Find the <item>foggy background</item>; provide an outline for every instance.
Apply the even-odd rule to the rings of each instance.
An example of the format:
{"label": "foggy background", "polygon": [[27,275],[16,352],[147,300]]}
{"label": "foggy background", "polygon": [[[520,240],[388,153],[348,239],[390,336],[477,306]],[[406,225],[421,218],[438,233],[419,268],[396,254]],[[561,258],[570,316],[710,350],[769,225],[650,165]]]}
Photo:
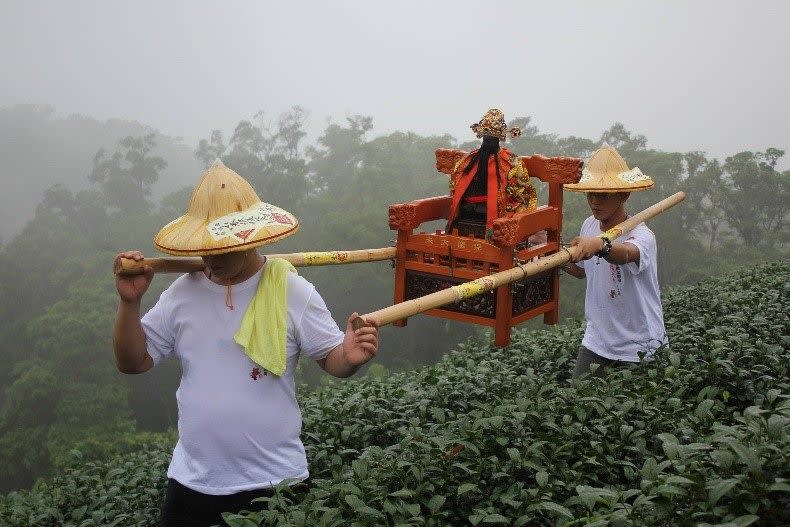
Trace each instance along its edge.
{"label": "foggy background", "polygon": [[[373,117],[373,135],[407,130],[426,135],[449,133],[461,141],[474,138],[468,127],[489,107],[501,107],[507,118],[529,115],[540,129],[564,136],[596,137],[615,121],[649,139],[649,147],[669,151],[701,150],[718,159],[744,149],[786,148],[790,137],[789,73],[786,67],[790,36],[786,28],[790,4],[778,1],[670,1],[534,2],[408,1],[393,3],[361,1],[311,2],[100,1],[22,2],[2,0],[0,18],[0,108],[21,104],[50,105],[58,118],[77,114],[99,120],[134,120],[164,135],[179,138],[190,151],[215,128],[229,135],[236,123],[261,111],[270,119],[298,104],[308,112],[305,128],[311,142],[328,124],[356,114]],[[0,237],[7,240],[31,215],[2,206],[28,199],[12,190],[0,204]],[[170,159],[159,189],[168,192],[198,179],[186,155],[183,163]],[[37,198],[47,185],[30,182]],[[3,182],[13,183],[16,174],[2,171]],[[782,170],[790,165],[785,157],[778,164]]]}
{"label": "foggy background", "polygon": [[[81,462],[139,448],[149,433],[173,432],[179,365],[173,360],[140,377],[118,374],[112,357],[110,331],[117,303],[110,262],[119,250],[138,248],[152,256],[152,236],[182,212],[203,168],[221,152],[223,161],[251,182],[262,198],[295,213],[303,225],[299,233],[277,245],[275,252],[383,247],[395,236],[386,223],[389,204],[448,193],[447,176],[436,172],[434,150],[441,147],[475,148],[479,143],[468,127],[494,106],[525,133],[506,145],[515,153],[587,157],[605,139],[656,181],[653,190],[634,194],[627,204],[631,213],[681,189],[687,192],[686,202],[650,224],[658,239],[660,287],[692,283],[740,266],[787,258],[790,209],[790,114],[788,2],[464,2],[106,2],[0,2],[0,359],[0,492],[25,487],[74,463],[72,449],[81,451]],[[434,363],[470,335],[479,338],[471,346],[487,346],[491,339],[477,326],[418,315],[404,328],[383,328],[378,359],[358,375],[383,375]],[[349,268],[299,269],[318,289],[341,326],[352,311],[369,312],[392,302],[392,269],[384,262]],[[560,319],[582,317],[584,282],[561,277]],[[566,193],[562,228],[567,241],[590,211],[582,194]],[[142,302],[146,311],[174,276],[157,276]],[[314,386],[327,381],[307,366],[297,372],[297,380]],[[537,318],[518,329],[544,327]]]}
{"label": "foggy background", "polygon": [[136,1],[4,2],[0,19],[0,107],[20,103],[50,104],[61,114],[80,113],[101,120],[112,118],[136,120],[192,145],[215,127],[229,132],[234,124],[260,110],[276,115],[299,103],[310,112],[309,129],[319,133],[328,118],[338,120],[351,113],[373,116],[375,134],[407,129],[424,135],[449,133],[463,140],[472,137],[467,126],[493,105],[504,109],[506,117],[531,114],[539,128],[564,135],[594,137],[616,120],[649,137],[652,147],[665,150],[702,150],[719,157],[739,149],[760,149],[770,145],[786,146],[790,136],[787,26],[790,3],[778,1],[581,1],[525,2],[521,1],[275,2]]}

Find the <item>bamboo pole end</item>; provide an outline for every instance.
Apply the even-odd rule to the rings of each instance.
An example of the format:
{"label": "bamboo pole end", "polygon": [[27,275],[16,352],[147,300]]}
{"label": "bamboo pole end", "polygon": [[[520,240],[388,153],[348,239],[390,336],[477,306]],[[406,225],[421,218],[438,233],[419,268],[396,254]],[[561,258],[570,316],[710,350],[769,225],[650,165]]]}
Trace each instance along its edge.
{"label": "bamboo pole end", "polygon": [[352,320],[352,327],[355,331],[360,329],[365,326],[366,322],[365,321],[362,317],[357,317]]}
{"label": "bamboo pole end", "polygon": [[130,258],[118,257],[113,264],[113,271],[114,275],[127,276],[138,274],[142,274],[144,271],[144,265]]}

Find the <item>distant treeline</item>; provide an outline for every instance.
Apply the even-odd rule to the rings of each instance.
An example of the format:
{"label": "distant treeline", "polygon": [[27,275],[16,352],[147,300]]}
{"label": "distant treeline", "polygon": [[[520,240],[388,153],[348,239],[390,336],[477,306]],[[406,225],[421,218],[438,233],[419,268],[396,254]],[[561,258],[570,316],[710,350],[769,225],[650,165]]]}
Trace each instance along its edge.
{"label": "distant treeline", "polygon": [[[115,369],[109,336],[117,300],[110,266],[117,251],[137,248],[153,254],[151,239],[160,227],[183,213],[201,168],[218,157],[252,183],[262,199],[290,210],[302,221],[301,233],[276,246],[275,252],[388,246],[394,234],[387,227],[387,205],[447,193],[447,177],[434,171],[434,149],[441,147],[476,148],[477,142],[460,143],[449,135],[425,137],[407,131],[371,138],[372,117],[356,116],[328,125],[315,144],[304,144],[306,113],[297,107],[273,120],[263,115],[239,123],[229,138],[215,130],[197,145],[193,158],[184,158],[184,145],[135,123],[136,131],[107,143],[107,125],[116,132],[127,126],[81,118],[65,124],[40,109],[0,109],[0,130],[15,131],[0,152],[5,181],[49,181],[33,212],[19,210],[13,214],[31,218],[17,234],[3,240],[0,252],[0,352],[6,366],[0,370],[0,491],[28,486],[38,477],[74,462],[73,450],[80,450],[80,460],[99,459],[138,443],[141,431],[161,431],[175,425],[174,393],[179,379],[178,365],[170,362],[141,377],[122,376]],[[678,190],[687,191],[687,201],[650,225],[659,237],[661,285],[695,282],[743,264],[786,257],[790,200],[790,171],[781,172],[775,167],[785,152],[771,147],[763,152],[739,152],[721,161],[699,152],[663,152],[648,148],[646,138],[615,124],[595,140],[541,133],[527,116],[510,122],[525,132],[508,145],[515,153],[587,157],[604,141],[619,149],[631,166],[638,166],[657,182],[654,190],[633,194],[627,205],[634,212]],[[301,270],[315,284],[340,324],[351,311],[366,312],[392,303],[392,271],[385,262],[351,267]],[[414,317],[404,329],[384,328],[380,353],[372,374],[435,362],[446,350],[480,329],[429,317]],[[565,199],[565,240],[574,237],[589,211],[583,196],[568,193]],[[583,283],[562,281],[562,317],[580,317],[583,303]],[[147,309],[174,277],[157,277],[145,299]],[[302,381],[317,382],[311,365],[303,364]],[[73,160],[63,173],[51,161],[60,159]],[[88,150],[81,129],[95,144]]]}

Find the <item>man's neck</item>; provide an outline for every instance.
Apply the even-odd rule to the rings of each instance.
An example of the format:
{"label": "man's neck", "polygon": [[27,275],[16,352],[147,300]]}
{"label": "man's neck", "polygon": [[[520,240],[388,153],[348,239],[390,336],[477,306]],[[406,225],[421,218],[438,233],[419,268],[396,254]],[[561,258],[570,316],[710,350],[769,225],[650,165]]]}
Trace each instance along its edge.
{"label": "man's neck", "polygon": [[250,263],[235,277],[232,280],[232,284],[242,283],[257,273],[262,267],[265,262],[265,257],[260,254],[256,251],[250,259]]}
{"label": "man's neck", "polygon": [[254,252],[252,257],[248,258],[248,262],[236,275],[225,278],[214,276],[207,274],[208,278],[212,281],[220,285],[235,285],[244,282],[257,273],[262,268],[267,258],[256,251]]}
{"label": "man's neck", "polygon": [[604,232],[621,223],[626,220],[628,216],[623,207],[619,209],[607,219],[600,222],[600,229]]}

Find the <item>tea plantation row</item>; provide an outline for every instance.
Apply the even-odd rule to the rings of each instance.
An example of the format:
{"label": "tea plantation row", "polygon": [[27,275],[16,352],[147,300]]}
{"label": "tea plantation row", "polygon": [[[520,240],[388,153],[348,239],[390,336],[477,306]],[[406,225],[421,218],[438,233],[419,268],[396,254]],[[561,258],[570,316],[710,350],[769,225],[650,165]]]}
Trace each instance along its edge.
{"label": "tea plantation row", "polygon": [[[579,323],[539,332],[515,333],[512,346],[500,351],[481,344],[466,344],[433,367],[392,376],[384,380],[362,379],[306,395],[303,399],[304,437],[313,479],[311,490],[294,505],[287,491],[269,501],[269,511],[227,517],[231,525],[603,525],[790,524],[790,366],[790,264],[777,262],[667,293],[664,302],[670,345],[654,363],[610,373],[606,380],[590,379],[572,388],[568,380],[581,334]],[[160,441],[146,451],[65,473],[27,492],[11,494],[0,502],[0,525],[155,525],[171,444]]]}

